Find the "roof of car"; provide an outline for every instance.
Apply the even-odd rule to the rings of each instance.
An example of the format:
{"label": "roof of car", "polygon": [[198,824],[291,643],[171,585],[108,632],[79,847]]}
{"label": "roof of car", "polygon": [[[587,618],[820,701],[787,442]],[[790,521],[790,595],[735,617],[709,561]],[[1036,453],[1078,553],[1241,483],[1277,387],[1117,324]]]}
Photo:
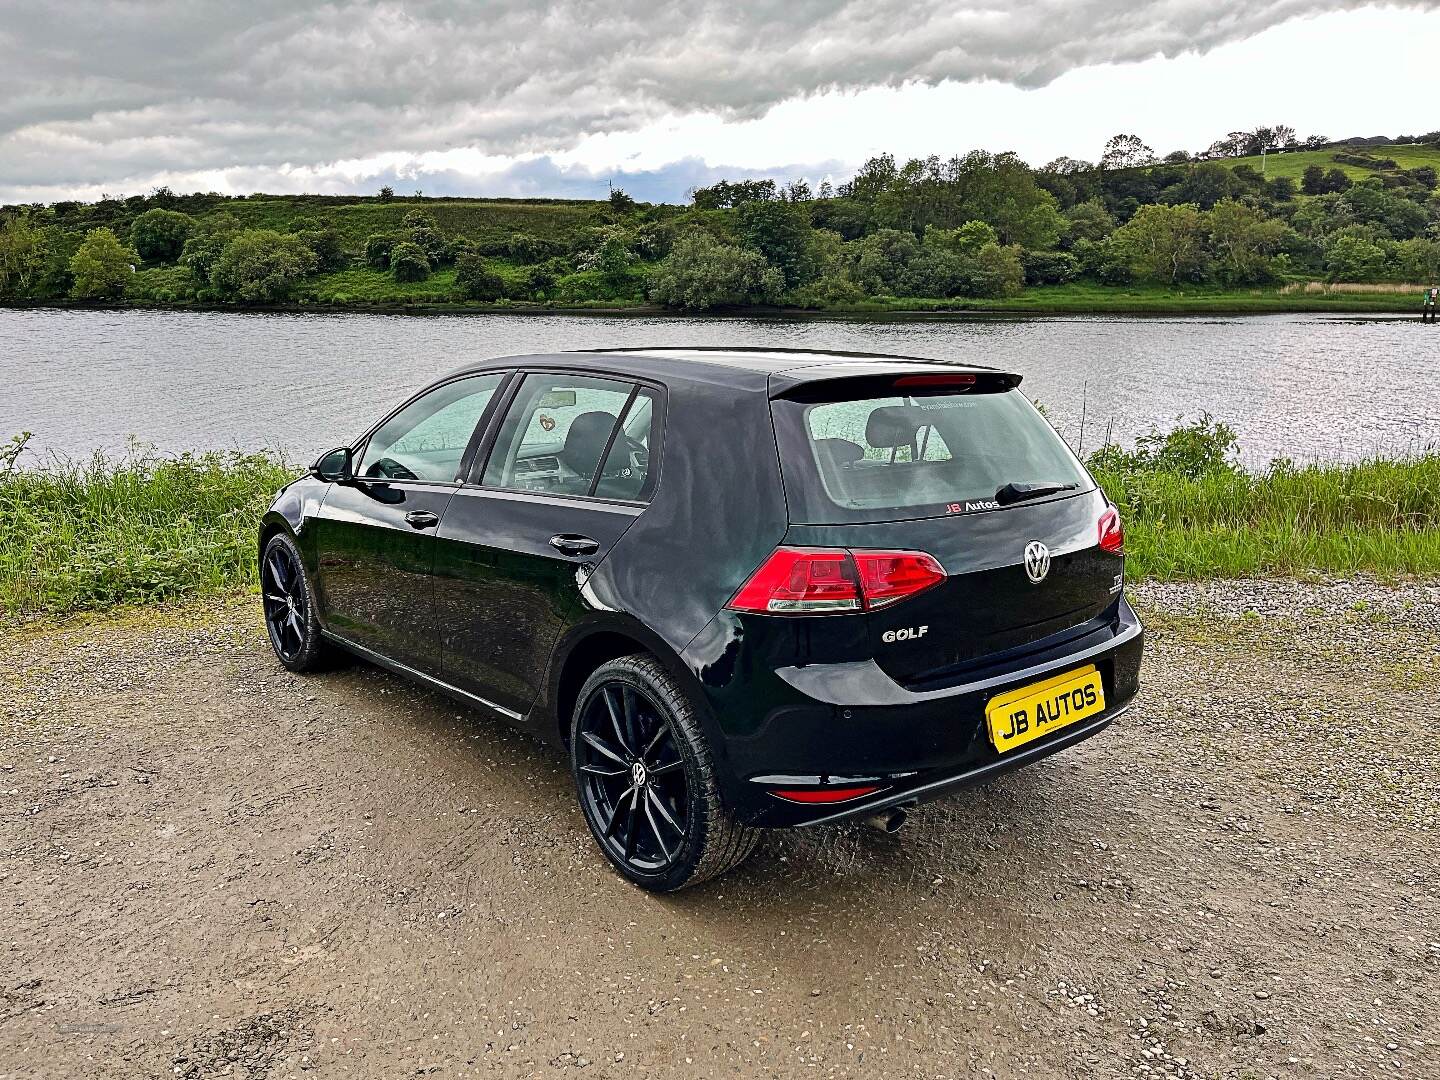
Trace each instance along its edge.
{"label": "roof of car", "polygon": [[499,357],[467,366],[465,372],[513,366],[535,366],[609,369],[656,377],[709,377],[728,372],[759,382],[754,376],[784,375],[788,383],[855,375],[883,375],[939,366],[963,372],[995,372],[994,368],[933,358],[880,353],[833,350],[730,346],[652,346],[592,349]]}

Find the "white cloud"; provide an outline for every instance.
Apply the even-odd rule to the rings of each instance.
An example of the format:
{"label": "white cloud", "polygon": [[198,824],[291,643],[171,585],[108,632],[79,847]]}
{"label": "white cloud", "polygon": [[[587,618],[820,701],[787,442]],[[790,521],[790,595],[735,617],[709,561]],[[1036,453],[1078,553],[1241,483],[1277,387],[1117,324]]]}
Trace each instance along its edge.
{"label": "white cloud", "polygon": [[717,169],[843,169],[879,148],[905,155],[1012,148],[1037,161],[1062,153],[1089,157],[1114,129],[1137,129],[1163,149],[1201,146],[1229,126],[1278,120],[1335,135],[1426,125],[1419,93],[1440,43],[1440,19],[1415,15],[1438,0],[1413,0],[1383,9],[1346,0],[1256,0],[1243,6],[1194,1],[1046,0],[1004,7],[928,0],[765,0],[755,3],[559,2],[294,3],[254,0],[246,4],[73,1],[62,8],[0,0],[0,201],[138,191],[163,182],[182,190],[372,190],[387,175],[421,187],[491,183],[508,190],[551,179],[567,192],[612,175],[661,188],[672,198]]}

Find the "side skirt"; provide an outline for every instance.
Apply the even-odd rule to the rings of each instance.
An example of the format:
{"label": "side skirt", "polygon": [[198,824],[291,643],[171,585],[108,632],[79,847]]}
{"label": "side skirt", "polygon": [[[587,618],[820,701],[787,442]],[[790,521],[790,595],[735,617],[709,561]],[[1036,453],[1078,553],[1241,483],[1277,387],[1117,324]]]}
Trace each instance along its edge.
{"label": "side skirt", "polygon": [[327,630],[323,630],[324,637],[360,657],[384,669],[420,684],[437,690],[463,703],[491,710],[511,723],[518,726],[525,720],[522,714],[506,708],[477,695],[348,640]]}

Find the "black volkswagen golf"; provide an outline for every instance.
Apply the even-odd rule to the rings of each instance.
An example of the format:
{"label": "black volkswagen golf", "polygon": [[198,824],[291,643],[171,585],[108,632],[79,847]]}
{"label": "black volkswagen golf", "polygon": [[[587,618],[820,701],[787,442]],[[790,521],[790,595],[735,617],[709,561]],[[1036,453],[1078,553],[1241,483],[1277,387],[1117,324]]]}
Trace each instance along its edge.
{"label": "black volkswagen golf", "polygon": [[633,883],[671,891],[726,871],[752,852],[760,828],[809,825],[860,817],[893,831],[909,807],[1038,759],[1100,732],[1137,693],[1143,629],[1124,597],[1123,534],[1116,510],[1007,372],[917,358],[754,349],[643,348],[497,358],[469,366],[422,390],[350,445],[330,452],[279,494],[260,528],[263,607],[274,651],[288,669],[305,672],[346,651],[485,709],[561,748],[569,757],[582,812],[604,855]]}

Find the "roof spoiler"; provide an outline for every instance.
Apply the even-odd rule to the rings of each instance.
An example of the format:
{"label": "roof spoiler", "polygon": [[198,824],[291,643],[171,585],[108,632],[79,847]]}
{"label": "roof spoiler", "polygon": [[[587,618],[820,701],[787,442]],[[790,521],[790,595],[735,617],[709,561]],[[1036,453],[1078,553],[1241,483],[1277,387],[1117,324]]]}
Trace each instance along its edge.
{"label": "roof spoiler", "polygon": [[985,369],[926,370],[918,367],[905,370],[846,372],[818,367],[771,376],[769,397],[804,402],[834,401],[838,398],[855,398],[962,393],[986,394],[1008,391],[1021,385],[1022,376],[1016,373]]}

